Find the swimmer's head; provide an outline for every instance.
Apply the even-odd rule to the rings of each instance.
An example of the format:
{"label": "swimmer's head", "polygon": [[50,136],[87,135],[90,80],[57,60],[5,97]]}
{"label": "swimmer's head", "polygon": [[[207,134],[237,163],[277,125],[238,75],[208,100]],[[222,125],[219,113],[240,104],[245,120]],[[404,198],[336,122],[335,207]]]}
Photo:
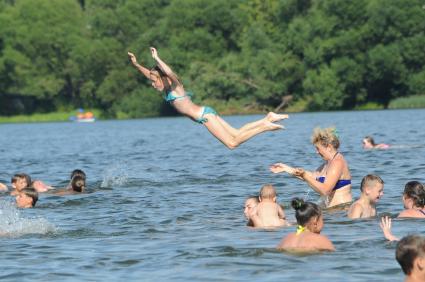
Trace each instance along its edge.
{"label": "swimmer's head", "polygon": [[[424,208],[425,204],[425,189],[423,184],[417,181],[411,181],[407,183],[406,182],[405,188],[403,193],[403,197],[405,208],[411,208],[413,207]],[[410,199],[411,203],[409,204],[408,202]]]}
{"label": "swimmer's head", "polygon": [[371,174],[364,176],[361,182],[360,189],[362,193],[367,195],[367,196],[372,202],[376,202],[382,197],[383,193],[384,186],[384,182],[379,176]]}
{"label": "swimmer's head", "polygon": [[11,179],[12,187],[19,191],[27,187],[32,183],[31,178],[28,174],[22,173],[16,173]]}
{"label": "swimmer's head", "polygon": [[154,67],[154,68],[150,70],[149,78],[152,82],[152,87],[158,90],[158,91],[162,91],[169,92],[171,89],[170,80],[168,76],[157,66]]}
{"label": "swimmer's head", "polygon": [[276,198],[276,191],[272,184],[265,184],[260,190],[260,201],[266,199],[275,200]]}
{"label": "swimmer's head", "polygon": [[329,128],[323,128],[325,129],[319,128],[315,128],[313,132],[313,134],[311,138],[311,142],[315,145],[319,144],[325,147],[331,146],[335,149],[338,149],[340,145],[339,137],[337,136],[336,129],[333,127]]}
{"label": "swimmer's head", "polygon": [[254,196],[251,196],[246,199],[244,207],[244,214],[247,219],[249,219],[249,215],[253,208],[255,208],[258,204],[259,202],[258,197]]}
{"label": "swimmer's head", "polygon": [[419,263],[422,268],[425,267],[425,237],[417,235],[410,235],[403,238],[398,242],[396,252],[396,258],[401,267],[403,271],[406,275],[410,275],[415,268],[415,264]]}
{"label": "swimmer's head", "polygon": [[84,178],[85,179],[86,179],[86,175],[84,171],[80,169],[76,169],[72,171],[70,178],[71,180],[75,177],[73,176],[79,176]]}
{"label": "swimmer's head", "polygon": [[310,202],[306,202],[300,198],[295,198],[291,200],[291,205],[295,210],[295,215],[297,222],[297,224],[301,226],[306,227],[312,232],[316,233],[320,233],[320,232],[323,227],[323,220],[321,208],[317,204]]}
{"label": "swimmer's head", "polygon": [[367,149],[374,148],[376,145],[373,138],[371,136],[367,136],[363,139],[362,144],[364,149]]}
{"label": "swimmer's head", "polygon": [[28,187],[21,190],[16,197],[16,204],[18,208],[29,208],[34,207],[36,203],[38,200],[38,193],[34,188],[30,188]]}
{"label": "swimmer's head", "polygon": [[80,176],[74,176],[71,182],[71,187],[73,191],[78,192],[83,192],[85,189],[85,178],[84,178]]}

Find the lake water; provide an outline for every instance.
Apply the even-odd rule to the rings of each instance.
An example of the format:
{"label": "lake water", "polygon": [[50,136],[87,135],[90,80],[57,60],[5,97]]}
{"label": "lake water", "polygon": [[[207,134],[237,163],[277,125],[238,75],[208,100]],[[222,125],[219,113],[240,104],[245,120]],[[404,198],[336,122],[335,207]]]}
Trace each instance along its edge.
{"label": "lake water", "polygon": [[[358,199],[360,179],[368,173],[379,174],[385,182],[384,195],[378,206],[379,214],[397,215],[403,208],[401,196],[405,183],[411,180],[425,181],[425,110],[393,110],[389,111],[371,111],[292,114],[285,124],[286,130],[266,133],[256,137],[233,151],[228,150],[210,135],[205,128],[183,117],[120,121],[101,121],[90,124],[67,123],[11,124],[0,125],[0,182],[9,182],[14,173],[25,172],[54,186],[65,187],[72,169],[81,168],[87,173],[89,193],[62,197],[42,193],[35,209],[16,210],[13,198],[7,195],[0,197],[0,231],[8,235],[0,237],[0,280],[7,281],[277,281],[401,281],[404,275],[394,257],[396,244],[386,242],[380,230],[378,218],[355,221],[348,220],[343,212],[326,212],[323,234],[327,235],[336,246],[336,252],[304,256],[295,256],[276,251],[275,247],[286,234],[294,231],[295,227],[267,231],[247,228],[243,213],[244,200],[249,195],[256,194],[264,183],[273,183],[277,189],[279,202],[286,206],[287,217],[294,221],[294,212],[288,207],[291,197],[300,196],[317,202],[319,198],[305,183],[283,174],[276,175],[269,172],[268,165],[279,161],[313,170],[322,162],[309,141],[313,127],[337,126],[341,142],[341,151],[349,162],[353,179],[353,196]],[[424,221],[410,219],[393,221],[393,233],[399,237],[412,233],[425,233]],[[362,151],[361,142],[364,135],[373,135],[376,141],[397,145],[388,150]],[[236,127],[261,116],[230,116],[224,118]]]}

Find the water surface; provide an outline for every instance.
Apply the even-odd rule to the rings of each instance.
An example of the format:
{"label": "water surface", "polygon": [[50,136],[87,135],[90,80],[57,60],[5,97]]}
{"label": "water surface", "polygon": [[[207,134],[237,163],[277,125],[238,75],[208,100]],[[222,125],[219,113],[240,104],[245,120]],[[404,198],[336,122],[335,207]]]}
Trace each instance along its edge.
{"label": "water surface", "polygon": [[[296,228],[285,228],[272,231],[254,230],[246,227],[242,207],[246,196],[257,193],[265,183],[274,183],[279,195],[279,202],[285,205],[287,216],[293,220],[293,212],[288,207],[291,197],[301,196],[317,202],[318,196],[302,182],[283,174],[275,175],[268,172],[268,165],[279,161],[313,170],[322,162],[309,142],[313,127],[337,126],[341,142],[341,151],[349,162],[353,179],[353,196],[358,199],[360,179],[368,173],[379,174],[385,182],[384,196],[378,206],[379,214],[397,215],[402,209],[401,195],[406,182],[412,180],[424,181],[425,169],[425,110],[394,110],[390,111],[371,111],[292,114],[285,124],[287,130],[267,133],[256,137],[233,151],[227,149],[210,135],[205,128],[185,118],[162,118],[126,121],[101,121],[90,124],[67,123],[11,124],[0,125],[0,150],[2,158],[0,165],[0,182],[9,182],[12,174],[23,171],[54,186],[65,187],[72,169],[81,168],[88,174],[89,193],[62,197],[44,193],[34,209],[16,210],[11,196],[0,196],[0,231],[8,235],[0,237],[0,279],[7,281],[115,281],[119,280],[142,281],[278,281],[299,281],[303,279],[318,281],[402,281],[403,273],[394,258],[395,244],[385,242],[377,219],[349,221],[343,212],[326,212],[324,233],[334,242],[337,252],[303,256],[295,256],[276,251],[275,247],[284,236]],[[397,236],[424,232],[424,222],[419,220],[394,220],[393,233]],[[361,142],[364,135],[373,135],[377,141],[397,145],[389,150],[362,151]],[[224,118],[236,127],[261,116],[232,116]]]}

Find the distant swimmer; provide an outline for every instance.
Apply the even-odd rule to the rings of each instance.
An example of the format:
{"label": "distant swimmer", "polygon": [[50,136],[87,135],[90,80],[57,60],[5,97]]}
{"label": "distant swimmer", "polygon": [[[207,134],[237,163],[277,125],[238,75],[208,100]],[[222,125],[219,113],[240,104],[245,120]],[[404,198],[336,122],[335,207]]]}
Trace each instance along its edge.
{"label": "distant swimmer", "polygon": [[362,140],[363,149],[386,149],[390,148],[390,145],[382,143],[378,144],[375,143],[373,138],[371,136],[367,136]]}
{"label": "distant swimmer", "polygon": [[138,63],[134,54],[128,51],[128,55],[133,65],[148,79],[152,82],[152,86],[157,90],[164,93],[164,97],[165,101],[170,103],[178,112],[190,118],[194,121],[205,126],[214,137],[215,137],[229,149],[234,149],[251,138],[263,132],[284,129],[282,125],[275,123],[281,120],[288,118],[288,115],[270,112],[262,119],[245,125],[238,129],[234,128],[221,118],[212,107],[195,105],[191,99],[192,94],[185,90],[177,75],[173,72],[169,66],[160,59],[156,49],[152,47],[150,48],[153,59],[157,62],[157,66],[150,70]]}

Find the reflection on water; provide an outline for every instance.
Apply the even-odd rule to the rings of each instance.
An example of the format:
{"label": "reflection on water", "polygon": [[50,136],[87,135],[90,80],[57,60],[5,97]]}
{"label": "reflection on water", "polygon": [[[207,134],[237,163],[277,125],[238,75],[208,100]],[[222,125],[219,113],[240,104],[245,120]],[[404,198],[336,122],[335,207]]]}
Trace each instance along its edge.
{"label": "reflection on water", "polygon": [[[320,281],[379,281],[401,281],[403,274],[394,258],[395,244],[386,242],[381,233],[378,219],[351,221],[342,210],[326,210],[324,232],[335,244],[337,252],[296,257],[273,249],[283,237],[295,227],[272,230],[256,230],[246,227],[243,212],[244,198],[255,193],[266,183],[274,184],[289,219],[294,222],[294,214],[288,205],[292,197],[299,196],[318,202],[319,196],[301,181],[281,174],[276,176],[268,171],[268,166],[277,161],[314,170],[321,162],[309,140],[314,126],[336,126],[342,142],[341,149],[350,166],[353,179],[353,197],[358,198],[361,178],[370,172],[380,175],[385,181],[384,195],[378,206],[378,213],[396,216],[402,209],[401,194],[406,182],[412,180],[425,181],[425,133],[423,129],[425,110],[345,112],[293,114],[285,123],[286,130],[260,135],[233,151],[229,151],[209,134],[205,128],[184,118],[165,118],[125,121],[108,121],[89,124],[57,123],[1,125],[0,146],[3,158],[0,164],[0,182],[8,182],[14,173],[22,171],[55,186],[62,187],[68,183],[70,172],[78,167],[88,174],[88,193],[63,197],[47,194],[41,195],[36,208],[17,211],[12,197],[4,195],[0,200],[0,231],[9,234],[2,237],[0,267],[2,271],[0,278],[13,281],[79,280],[208,281],[226,280],[237,281],[296,281],[303,279]],[[394,219],[393,232],[397,236],[425,231],[421,220]],[[388,150],[362,151],[361,142],[365,135],[377,136],[378,141],[394,145]],[[225,117],[233,124],[241,125],[258,117],[248,116]],[[16,138],[16,132],[24,132],[31,138]]]}

